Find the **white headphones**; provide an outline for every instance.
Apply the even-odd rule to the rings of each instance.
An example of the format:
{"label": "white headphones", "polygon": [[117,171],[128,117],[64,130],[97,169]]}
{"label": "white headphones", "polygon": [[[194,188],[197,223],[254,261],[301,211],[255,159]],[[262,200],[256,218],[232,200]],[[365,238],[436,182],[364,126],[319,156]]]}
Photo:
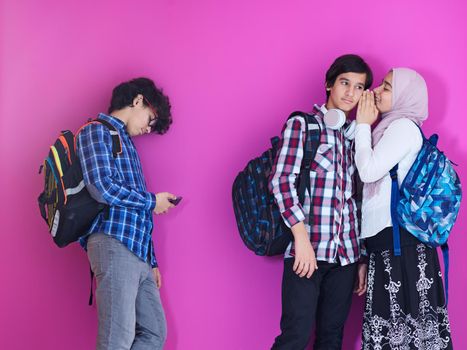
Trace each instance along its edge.
{"label": "white headphones", "polygon": [[345,114],[342,110],[338,109],[328,109],[324,115],[323,119],[326,126],[334,130],[337,130],[341,128],[345,123],[346,119],[346,115]]}
{"label": "white headphones", "polygon": [[[337,130],[343,127],[346,121],[346,115],[342,110],[338,109],[329,109],[324,113],[323,120],[326,126],[327,127],[334,130]],[[346,128],[343,133],[346,138],[352,140],[355,136],[355,132],[356,124],[353,120]]]}

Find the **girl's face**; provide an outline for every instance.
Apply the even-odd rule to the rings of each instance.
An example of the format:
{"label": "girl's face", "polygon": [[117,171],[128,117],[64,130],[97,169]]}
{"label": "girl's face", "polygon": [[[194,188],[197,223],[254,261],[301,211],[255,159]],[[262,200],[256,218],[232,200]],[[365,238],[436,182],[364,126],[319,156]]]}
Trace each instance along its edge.
{"label": "girl's face", "polygon": [[380,113],[389,112],[392,108],[392,83],[393,73],[391,70],[385,77],[381,85],[374,89],[375,97],[376,107]]}

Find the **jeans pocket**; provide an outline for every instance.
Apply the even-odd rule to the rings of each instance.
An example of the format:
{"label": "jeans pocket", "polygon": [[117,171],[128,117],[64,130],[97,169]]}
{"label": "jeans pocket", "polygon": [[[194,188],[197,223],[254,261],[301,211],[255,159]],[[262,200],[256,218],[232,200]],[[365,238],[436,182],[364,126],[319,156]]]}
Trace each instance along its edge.
{"label": "jeans pocket", "polygon": [[89,249],[93,250],[94,249],[100,245],[101,243],[100,237],[98,235],[100,234],[94,233],[89,236],[86,243],[86,248],[89,252]]}
{"label": "jeans pocket", "polygon": [[87,244],[87,253],[89,262],[92,270],[96,276],[96,277],[101,274],[104,268],[103,264],[107,262],[108,263],[109,257],[107,253],[108,250],[106,246],[104,238],[102,234],[92,234],[89,238]]}

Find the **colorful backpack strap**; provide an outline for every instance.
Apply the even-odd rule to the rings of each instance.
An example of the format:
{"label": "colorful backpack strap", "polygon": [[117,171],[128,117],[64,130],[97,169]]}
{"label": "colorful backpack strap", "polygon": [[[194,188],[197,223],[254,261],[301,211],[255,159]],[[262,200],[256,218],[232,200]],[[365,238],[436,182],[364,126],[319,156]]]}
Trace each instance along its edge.
{"label": "colorful backpack strap", "polygon": [[76,155],[74,147],[73,148],[74,142],[74,136],[72,132],[68,130],[64,130],[66,131],[62,131],[62,133],[60,137],[59,138],[62,142],[63,146],[68,145],[69,157],[70,162],[71,164],[71,160],[75,158]]}

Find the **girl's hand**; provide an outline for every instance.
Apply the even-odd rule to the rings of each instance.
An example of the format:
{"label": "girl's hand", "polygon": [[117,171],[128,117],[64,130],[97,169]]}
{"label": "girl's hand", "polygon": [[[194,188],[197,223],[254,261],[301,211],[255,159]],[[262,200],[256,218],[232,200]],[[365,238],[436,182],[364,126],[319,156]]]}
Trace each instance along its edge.
{"label": "girl's hand", "polygon": [[366,90],[363,94],[358,104],[357,113],[356,119],[357,123],[363,123],[371,125],[377,120],[378,115],[378,111],[375,104],[375,99],[374,92]]}

